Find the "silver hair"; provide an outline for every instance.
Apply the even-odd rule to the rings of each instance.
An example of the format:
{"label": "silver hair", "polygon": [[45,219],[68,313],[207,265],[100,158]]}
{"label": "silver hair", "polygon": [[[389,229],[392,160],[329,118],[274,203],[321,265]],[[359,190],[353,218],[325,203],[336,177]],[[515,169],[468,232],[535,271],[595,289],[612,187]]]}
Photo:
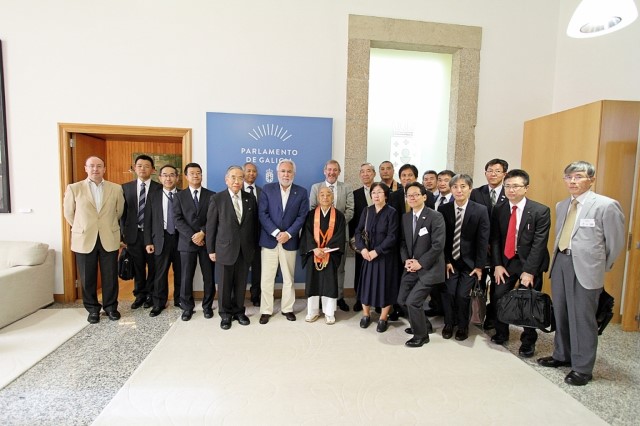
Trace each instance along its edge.
{"label": "silver hair", "polygon": [[473,180],[471,176],[467,174],[456,174],[449,182],[449,188],[453,187],[457,182],[461,180],[469,186],[469,188],[473,188]]}
{"label": "silver hair", "polygon": [[236,169],[242,171],[244,174],[244,171],[242,167],[237,165],[233,165],[229,166],[225,174],[225,177],[228,177],[231,171]]}
{"label": "silver hair", "polygon": [[564,170],[564,174],[567,175],[577,172],[585,172],[589,178],[595,177],[596,171],[594,165],[588,162],[580,160],[582,161],[576,161],[569,164]]}
{"label": "silver hair", "polygon": [[275,170],[279,170],[281,164],[288,163],[292,165],[294,174],[296,173],[296,166],[293,160],[287,159],[283,159],[278,162],[277,169]]}

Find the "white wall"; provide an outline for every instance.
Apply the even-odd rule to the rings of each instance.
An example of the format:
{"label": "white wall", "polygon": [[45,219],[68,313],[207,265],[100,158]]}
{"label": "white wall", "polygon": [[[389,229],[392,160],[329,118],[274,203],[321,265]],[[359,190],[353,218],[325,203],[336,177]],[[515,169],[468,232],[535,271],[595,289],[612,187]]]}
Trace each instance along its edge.
{"label": "white wall", "polygon": [[[334,117],[334,158],[344,158],[345,106],[348,14],[355,14],[479,26],[483,28],[475,174],[479,183],[484,180],[482,170],[486,160],[499,155],[515,166],[519,165],[523,121],[550,113],[557,104],[572,104],[578,98],[557,88],[575,68],[556,53],[556,44],[565,52],[572,47],[560,35],[559,9],[564,20],[566,6],[559,7],[557,0],[395,0],[247,0],[153,1],[133,0],[90,1],[72,0],[3,0],[0,9],[0,38],[3,42],[8,119],[12,210],[33,208],[33,214],[0,214],[0,239],[45,241],[59,252],[61,244],[57,122],[188,127],[193,128],[194,160],[205,162],[205,112],[212,111]],[[617,79],[618,70],[606,67],[584,83],[584,91],[604,80],[596,98],[608,97],[608,81]],[[62,269],[58,255],[56,293],[62,293]],[[636,47],[625,34],[628,50]],[[611,47],[607,37],[602,48]]]}

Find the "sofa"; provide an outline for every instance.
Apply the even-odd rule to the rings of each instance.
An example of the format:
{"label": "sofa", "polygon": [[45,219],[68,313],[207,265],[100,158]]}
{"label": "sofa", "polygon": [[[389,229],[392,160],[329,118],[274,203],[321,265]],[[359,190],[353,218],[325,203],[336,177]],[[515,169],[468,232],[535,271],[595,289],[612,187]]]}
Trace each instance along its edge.
{"label": "sofa", "polygon": [[27,316],[41,308],[53,304],[54,281],[55,277],[54,268],[55,251],[46,244],[34,242],[18,241],[0,241],[0,328]]}

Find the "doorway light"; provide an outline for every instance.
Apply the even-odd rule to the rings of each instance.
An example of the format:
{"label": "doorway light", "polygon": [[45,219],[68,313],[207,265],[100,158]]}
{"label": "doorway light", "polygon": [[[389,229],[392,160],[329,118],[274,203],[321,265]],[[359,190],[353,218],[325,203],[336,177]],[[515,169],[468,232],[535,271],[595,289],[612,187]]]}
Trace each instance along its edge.
{"label": "doorway light", "polygon": [[623,28],[635,21],[638,16],[638,10],[633,0],[582,0],[573,15],[569,23],[567,30],[567,36],[574,38],[584,38],[595,37],[608,34]]}

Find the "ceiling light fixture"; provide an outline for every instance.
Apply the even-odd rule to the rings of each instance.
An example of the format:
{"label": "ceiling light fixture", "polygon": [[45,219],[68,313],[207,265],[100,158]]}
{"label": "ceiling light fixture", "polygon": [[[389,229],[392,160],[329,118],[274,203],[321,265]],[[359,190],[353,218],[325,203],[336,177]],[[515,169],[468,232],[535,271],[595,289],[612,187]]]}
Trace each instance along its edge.
{"label": "ceiling light fixture", "polygon": [[582,0],[573,15],[569,23],[567,30],[567,36],[574,38],[586,38],[604,35],[621,29],[629,25],[637,19],[638,15],[638,10],[633,0]]}

